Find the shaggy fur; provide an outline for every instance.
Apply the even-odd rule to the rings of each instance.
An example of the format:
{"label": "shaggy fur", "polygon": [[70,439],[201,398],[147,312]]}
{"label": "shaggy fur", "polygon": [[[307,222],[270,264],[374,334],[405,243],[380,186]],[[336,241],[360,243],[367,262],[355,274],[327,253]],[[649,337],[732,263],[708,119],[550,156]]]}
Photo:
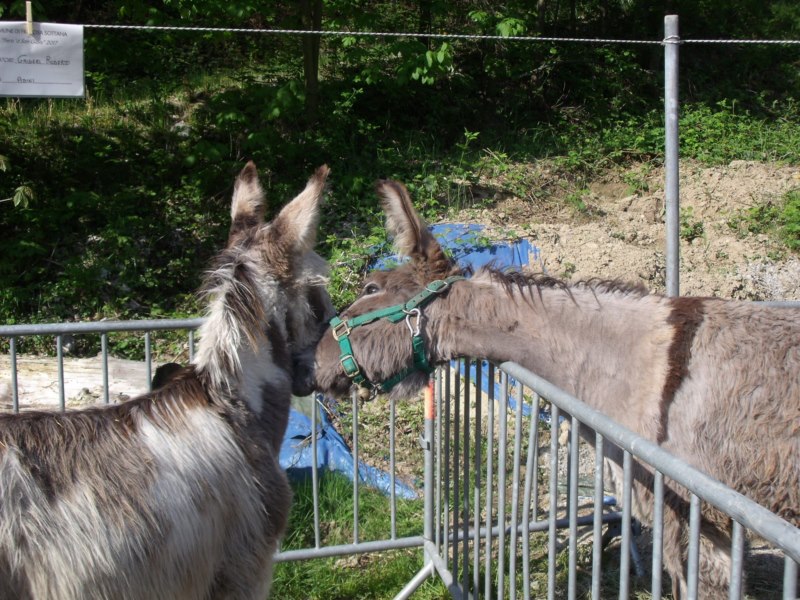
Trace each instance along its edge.
{"label": "shaggy fur", "polygon": [[[751,303],[703,298],[670,298],[648,294],[644,287],[597,280],[570,284],[548,277],[522,272],[504,273],[492,268],[479,270],[471,279],[454,283],[450,290],[425,308],[422,330],[431,362],[438,363],[464,356],[518,362],[697,468],[709,474],[796,525],[800,525],[800,316],[796,310],[767,307]],[[404,186],[395,182],[379,184],[389,229],[400,252],[413,260],[393,270],[369,274],[362,294],[341,316],[345,318],[406,301],[432,281],[458,273],[415,212]],[[355,357],[369,381],[383,381],[412,364],[412,349],[406,324],[381,321],[354,329],[350,337]],[[730,561],[729,518],[705,504],[703,516],[700,594],[705,598],[727,598]],[[675,597],[686,597],[687,491],[667,481],[664,551],[665,566],[672,577]],[[339,363],[339,346],[330,334],[324,335],[317,349],[316,376],[320,389],[341,394],[351,386]],[[649,520],[652,507],[651,474],[640,464],[635,470],[634,509],[639,518]],[[420,373],[409,376],[391,392],[406,397],[417,393],[428,377]],[[613,445],[607,456],[620,462],[621,454]]]}
{"label": "shaggy fur", "polygon": [[308,393],[313,350],[333,311],[325,290],[326,264],[312,251],[327,168],[320,168],[300,195],[287,205],[270,225],[264,223],[263,193],[252,162],[237,177],[232,205],[232,224],[227,245],[217,258],[203,286],[209,313],[201,329],[195,362],[157,381],[158,390],[121,404],[62,413],[36,412],[0,416],[0,598],[65,600],[122,598],[151,599],[266,598],[271,583],[272,559],[287,522],[292,493],[277,457],[287,423],[291,392]]}

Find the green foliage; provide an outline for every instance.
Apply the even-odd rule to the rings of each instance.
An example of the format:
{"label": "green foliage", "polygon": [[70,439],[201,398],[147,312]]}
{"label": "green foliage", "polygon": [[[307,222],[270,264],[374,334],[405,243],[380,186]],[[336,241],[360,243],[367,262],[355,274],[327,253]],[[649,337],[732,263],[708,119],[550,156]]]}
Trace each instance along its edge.
{"label": "green foliage", "polygon": [[800,251],[800,188],[789,192],[777,203],[770,202],[749,208],[744,212],[729,219],[728,223],[731,228],[742,233],[761,234],[774,232],[789,250],[796,252]]}
{"label": "green foliage", "polygon": [[695,220],[692,207],[686,207],[680,210],[679,225],[679,234],[680,238],[690,243],[696,239],[703,237],[705,233],[702,221]]}
{"label": "green foliage", "polygon": [[754,116],[747,110],[739,110],[736,103],[723,100],[713,106],[699,105],[691,106],[684,109],[680,125],[680,145],[682,154],[691,156],[705,162],[715,164],[725,163],[735,159],[774,161],[793,160],[800,140],[800,129],[798,123],[800,108],[792,99],[780,104],[772,104],[770,108],[780,114],[779,118]]}
{"label": "green foliage", "polygon": [[[268,217],[297,192],[314,167],[327,162],[334,171],[322,227],[321,251],[334,265],[332,289],[338,306],[351,302],[361,276],[387,241],[372,183],[380,177],[404,180],[426,218],[433,221],[461,208],[491,206],[492,196],[479,193],[484,175],[500,181],[498,191],[534,200],[542,194],[527,165],[544,158],[577,181],[607,164],[634,160],[657,164],[663,155],[663,107],[659,53],[641,46],[435,40],[424,38],[322,37],[318,119],[309,113],[299,38],[290,36],[245,36],[206,32],[152,32],[91,29],[86,33],[87,100],[0,100],[0,225],[5,234],[0,240],[0,317],[5,323],[191,313],[204,266],[225,239],[232,180],[247,158],[257,163],[269,196]],[[681,54],[686,99],[681,116],[681,155],[712,164],[736,159],[795,161],[800,138],[799,82],[791,49],[777,62],[773,49],[726,48],[709,51],[694,45]],[[656,36],[662,15],[645,2],[599,4],[596,0],[575,3],[575,14],[548,2],[540,15],[518,0],[499,5],[334,1],[325,2],[322,28],[344,30],[458,32],[507,36],[576,34],[605,37]],[[220,26],[295,27],[301,22],[296,3],[198,0],[147,3],[116,0],[102,5],[57,1],[33,5],[37,19],[57,22],[183,24]],[[751,36],[796,31],[799,11],[791,2],[760,3],[738,0],[719,14],[748,16]],[[725,33],[714,10],[720,2],[708,1],[679,7],[698,20],[684,26]],[[24,3],[15,0],[2,15],[5,19],[24,15]],[[579,210],[588,210],[580,193],[567,198]],[[643,180],[632,174],[628,185],[637,190]],[[735,59],[738,69],[719,69]]]}

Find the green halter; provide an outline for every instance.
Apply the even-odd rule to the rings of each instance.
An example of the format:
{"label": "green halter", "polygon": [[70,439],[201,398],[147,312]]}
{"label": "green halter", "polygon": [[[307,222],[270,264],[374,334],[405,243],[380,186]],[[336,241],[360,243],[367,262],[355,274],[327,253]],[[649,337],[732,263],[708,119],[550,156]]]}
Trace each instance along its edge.
{"label": "green halter", "polygon": [[[346,374],[357,385],[370,388],[374,392],[388,392],[398,383],[415,371],[430,373],[435,369],[430,365],[425,352],[424,341],[420,333],[422,315],[421,308],[448,289],[453,282],[464,279],[464,276],[452,276],[442,280],[436,280],[428,284],[425,289],[404,303],[376,310],[348,319],[342,319],[337,316],[330,320],[333,335],[340,345],[340,361]],[[359,326],[371,323],[384,318],[393,324],[405,319],[412,336],[413,366],[404,369],[390,378],[377,384],[370,381],[364,376],[354,356],[349,336],[352,330]],[[412,325],[411,317],[416,317],[416,323]]]}

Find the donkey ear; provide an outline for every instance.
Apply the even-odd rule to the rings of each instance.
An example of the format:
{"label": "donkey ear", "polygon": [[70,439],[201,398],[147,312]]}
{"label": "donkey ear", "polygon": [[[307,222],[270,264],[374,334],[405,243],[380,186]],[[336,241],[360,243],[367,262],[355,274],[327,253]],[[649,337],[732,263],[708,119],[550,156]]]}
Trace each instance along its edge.
{"label": "donkey ear", "polygon": [[330,170],[327,165],[320,166],[309,180],[304,190],[282,209],[272,222],[271,231],[271,241],[290,251],[297,253],[304,253],[312,249],[316,242],[316,236],[320,215],[320,207],[327,178]]}
{"label": "donkey ear", "polygon": [[417,260],[433,263],[443,261],[449,263],[441,247],[428,229],[427,225],[414,209],[410,196],[406,188],[402,183],[391,180],[384,180],[377,183],[377,188],[387,220],[387,229],[394,238],[394,246],[399,253]]}
{"label": "donkey ear", "polygon": [[233,197],[231,207],[231,225],[229,233],[229,241],[242,231],[262,224],[264,219],[264,192],[259,181],[256,167],[253,162],[249,161],[236,178],[234,185]]}

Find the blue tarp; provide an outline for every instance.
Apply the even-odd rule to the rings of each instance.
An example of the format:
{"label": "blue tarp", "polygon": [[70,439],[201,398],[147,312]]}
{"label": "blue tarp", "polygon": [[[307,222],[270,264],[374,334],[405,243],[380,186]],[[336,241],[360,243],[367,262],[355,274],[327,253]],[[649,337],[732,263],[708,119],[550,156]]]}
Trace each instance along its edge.
{"label": "blue tarp", "polygon": [[[515,240],[510,243],[489,241],[484,234],[483,226],[476,224],[439,224],[430,228],[441,245],[464,267],[470,267],[474,270],[491,263],[498,268],[517,268],[529,264],[530,259],[538,260],[540,250],[525,240]],[[355,464],[349,448],[330,422],[325,411],[320,410],[319,404],[309,397],[304,400],[308,410],[317,410],[317,463],[320,469],[337,472],[352,478],[355,472]],[[280,456],[282,466],[293,476],[303,476],[311,472],[311,419],[303,412],[292,408]],[[389,475],[361,462],[358,467],[359,480],[388,494],[391,485]],[[374,260],[373,268],[388,268],[404,260],[396,255],[383,255]],[[397,496],[405,498],[413,498],[419,495],[413,487],[396,480],[395,489]],[[484,368],[482,382],[483,391],[488,391],[488,379]],[[523,412],[530,415],[530,406],[523,404]],[[474,383],[475,367],[473,363],[471,379]],[[495,386],[495,397],[499,398],[499,387]],[[513,409],[513,398],[508,398]]]}
{"label": "blue tarp", "polygon": [[[320,403],[324,401],[320,394],[294,400],[304,406],[300,410],[293,408],[290,413],[287,431],[282,444],[280,459],[282,467],[294,478],[299,479],[310,477],[312,468],[311,419],[306,413],[312,410],[317,410],[317,465],[321,472],[327,471],[340,473],[352,479],[355,469],[355,462],[349,448],[329,419],[326,411],[320,409]],[[388,474],[361,462],[358,469],[360,481],[387,494],[390,492],[391,480]],[[396,479],[395,492],[398,497],[409,499],[418,497],[417,490]]]}

